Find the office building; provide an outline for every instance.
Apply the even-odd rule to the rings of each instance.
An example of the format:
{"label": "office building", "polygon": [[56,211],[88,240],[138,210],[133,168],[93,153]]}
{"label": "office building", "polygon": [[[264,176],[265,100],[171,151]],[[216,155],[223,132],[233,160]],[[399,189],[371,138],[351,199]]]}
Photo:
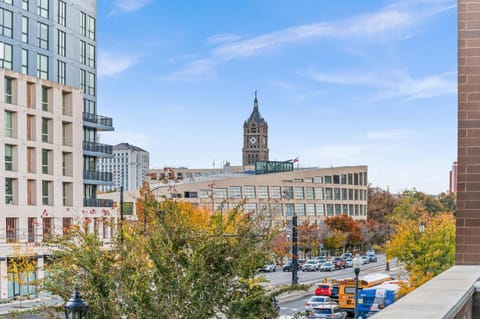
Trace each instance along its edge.
{"label": "office building", "polygon": [[121,185],[125,191],[132,190],[136,190],[140,188],[145,180],[149,167],[149,153],[139,147],[131,145],[128,143],[120,143],[120,144],[113,146],[113,157],[100,158],[98,161],[98,167],[100,171],[107,173],[112,174],[113,178],[113,185],[104,185],[100,186],[100,191],[107,191],[120,190]]}
{"label": "office building", "polygon": [[28,276],[35,278],[42,277],[44,256],[50,252],[41,243],[53,235],[63,235],[72,224],[89,220],[91,229],[95,229],[107,240],[112,234],[106,220],[112,217],[112,201],[97,199],[97,187],[105,183],[112,183],[112,176],[99,171],[96,166],[97,158],[112,156],[112,146],[98,144],[98,132],[113,130],[112,119],[97,115],[96,54],[96,0],[2,0],[0,4],[0,73],[3,83],[1,111],[3,131],[0,149],[5,154],[2,168],[5,181],[0,188],[4,189],[5,198],[0,199],[0,299],[10,298],[19,294],[19,286],[8,274],[8,261],[12,256],[12,249],[20,243],[24,247],[31,247],[30,253],[36,255],[38,270]]}

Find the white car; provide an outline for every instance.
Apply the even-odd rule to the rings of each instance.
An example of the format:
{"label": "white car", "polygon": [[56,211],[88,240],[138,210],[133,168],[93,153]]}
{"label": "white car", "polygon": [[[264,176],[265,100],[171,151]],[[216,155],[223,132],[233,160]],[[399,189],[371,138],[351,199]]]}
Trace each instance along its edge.
{"label": "white car", "polygon": [[276,266],[272,264],[266,264],[258,270],[260,271],[258,272],[275,272],[276,270]]}
{"label": "white car", "polygon": [[323,263],[320,268],[320,271],[335,271],[335,264],[331,262],[328,261],[328,262]]}
{"label": "white car", "polygon": [[329,303],[333,302],[330,297],[321,295],[317,296],[313,296],[308,299],[305,304],[305,311],[313,311],[313,307],[317,306],[321,304]]}
{"label": "white car", "polygon": [[302,271],[317,271],[319,268],[317,261],[313,259],[310,259],[306,261],[302,268]]}

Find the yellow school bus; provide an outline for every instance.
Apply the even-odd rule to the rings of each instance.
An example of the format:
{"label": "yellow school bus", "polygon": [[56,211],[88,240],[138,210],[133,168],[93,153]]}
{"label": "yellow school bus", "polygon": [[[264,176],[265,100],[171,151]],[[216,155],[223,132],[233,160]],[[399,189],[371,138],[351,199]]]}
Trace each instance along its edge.
{"label": "yellow school bus", "polygon": [[[338,303],[341,309],[347,312],[353,313],[355,306],[355,279],[350,278],[339,281],[339,294]],[[385,274],[375,273],[359,276],[358,289],[369,288],[383,283],[387,281],[392,280],[391,276]]]}

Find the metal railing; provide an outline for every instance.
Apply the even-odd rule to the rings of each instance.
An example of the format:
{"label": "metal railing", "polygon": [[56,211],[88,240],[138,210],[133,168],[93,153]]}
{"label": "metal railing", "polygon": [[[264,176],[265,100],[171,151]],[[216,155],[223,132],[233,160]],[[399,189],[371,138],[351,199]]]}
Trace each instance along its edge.
{"label": "metal railing", "polygon": [[83,141],[83,149],[84,151],[88,151],[100,153],[109,154],[113,154],[113,147],[114,146],[105,144],[97,143],[93,142]]}
{"label": "metal railing", "polygon": [[107,199],[100,199],[88,198],[84,198],[83,201],[84,207],[113,207],[113,200]]}
{"label": "metal railing", "polygon": [[98,115],[93,113],[83,112],[83,121],[89,122],[105,126],[112,127],[113,125],[113,121],[111,117],[109,117]]}
{"label": "metal railing", "polygon": [[89,170],[84,170],[83,172],[83,176],[84,180],[91,180],[104,181],[111,182],[113,179],[113,174],[110,172],[95,171]]}

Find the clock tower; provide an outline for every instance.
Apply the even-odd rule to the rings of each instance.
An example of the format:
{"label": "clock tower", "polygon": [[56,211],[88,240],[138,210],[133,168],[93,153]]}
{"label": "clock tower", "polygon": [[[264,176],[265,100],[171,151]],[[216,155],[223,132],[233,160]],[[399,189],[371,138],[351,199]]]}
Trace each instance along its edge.
{"label": "clock tower", "polygon": [[257,96],[257,92],[255,91],[254,105],[253,110],[249,118],[244,122],[243,129],[243,147],[242,152],[243,158],[242,163],[244,167],[254,165],[258,161],[269,161],[268,136],[268,125],[259,112]]}

